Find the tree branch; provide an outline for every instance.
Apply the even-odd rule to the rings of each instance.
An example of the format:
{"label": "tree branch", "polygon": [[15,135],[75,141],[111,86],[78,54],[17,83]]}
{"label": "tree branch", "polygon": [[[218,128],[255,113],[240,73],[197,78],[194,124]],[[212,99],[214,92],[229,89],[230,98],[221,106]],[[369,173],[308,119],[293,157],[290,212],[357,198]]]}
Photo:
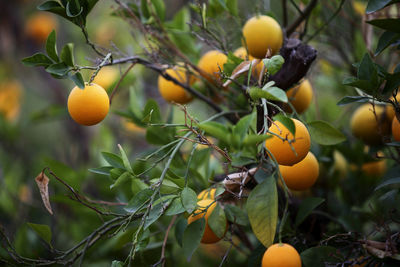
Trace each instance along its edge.
{"label": "tree branch", "polygon": [[296,29],[311,13],[311,12],[315,7],[318,1],[319,0],[312,0],[309,4],[300,15],[287,29],[287,36],[290,36]]}

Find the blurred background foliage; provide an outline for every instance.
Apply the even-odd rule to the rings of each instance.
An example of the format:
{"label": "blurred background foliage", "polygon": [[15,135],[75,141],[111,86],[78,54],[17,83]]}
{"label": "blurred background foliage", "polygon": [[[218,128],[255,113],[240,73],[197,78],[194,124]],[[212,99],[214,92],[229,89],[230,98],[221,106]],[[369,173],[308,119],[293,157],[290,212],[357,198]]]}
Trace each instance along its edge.
{"label": "blurred background foliage", "polygon": [[[42,69],[27,67],[21,64],[21,59],[44,49],[44,40],[49,32],[47,28],[56,30],[58,44],[73,42],[75,46],[75,59],[82,65],[92,65],[96,56],[85,42],[80,28],[57,16],[35,9],[42,1],[0,1],[0,221],[20,255],[36,258],[51,255],[46,245],[27,224],[27,222],[50,225],[53,247],[66,249],[74,245],[103,223],[97,214],[67,197],[65,188],[55,181],[50,181],[50,193],[54,216],[49,216],[44,209],[34,178],[46,166],[76,189],[95,200],[128,202],[134,194],[129,186],[110,188],[112,180],[105,176],[89,172],[87,169],[105,165],[101,152],[118,152],[117,144],[121,143],[131,160],[154,148],[146,142],[145,129],[116,114],[127,110],[130,105],[144,105],[147,99],[154,98],[160,106],[163,115],[173,116],[173,123],[183,123],[184,115],[180,109],[165,102],[159,94],[157,87],[157,73],[136,65],[123,81],[111,107],[112,111],[102,124],[92,127],[83,127],[72,121],[67,112],[66,100],[70,90],[74,85],[71,80],[56,80]],[[296,195],[293,199],[302,199],[308,196],[320,197],[326,199],[320,208],[320,214],[313,214],[306,223],[295,229],[288,225],[285,238],[295,240],[300,251],[338,232],[356,231],[363,235],[371,234],[388,215],[398,218],[399,195],[396,188],[381,196],[372,190],[382,181],[395,177],[400,173],[400,167],[390,160],[385,160],[384,174],[370,175],[360,168],[368,159],[363,144],[350,135],[349,118],[356,105],[339,106],[335,104],[344,96],[354,94],[354,88],[342,85],[342,80],[357,71],[352,64],[361,60],[365,52],[376,47],[380,31],[364,23],[366,1],[346,1],[342,9],[332,22],[315,36],[312,35],[328,21],[341,1],[322,1],[313,11],[308,22],[305,40],[312,37],[309,43],[318,50],[318,57],[308,75],[314,91],[313,105],[301,116],[306,122],[318,119],[328,121],[345,133],[349,140],[336,146],[313,145],[312,150],[320,162],[321,170],[317,184],[308,192]],[[142,48],[147,42],[123,19],[112,15],[115,5],[113,1],[100,1],[87,18],[87,30],[92,41],[111,50],[115,46],[128,54],[144,55]],[[238,7],[230,12],[238,12],[238,16],[233,16],[220,5],[223,1],[209,0],[208,14],[211,27],[223,40],[226,50],[231,52],[241,45],[240,30],[245,21],[257,12],[273,16],[282,24],[281,1],[237,1]],[[130,248],[127,244],[135,228],[131,228],[95,245],[86,255],[85,266],[109,266],[112,259],[124,260]],[[149,265],[159,258],[161,245],[168,219],[163,217],[157,223],[147,246],[136,259],[135,266]],[[223,171],[218,159],[211,157],[210,148],[195,153],[198,172],[207,172],[204,179],[191,183],[199,192],[210,185],[208,178]],[[202,245],[189,264],[196,266],[216,266],[230,245],[226,241],[211,245]],[[202,53],[211,47],[191,34],[178,33],[171,37],[187,56],[196,63]],[[195,3],[185,1],[165,0],[165,19],[174,29],[179,21],[178,12],[189,18],[198,16],[193,11]],[[103,68],[96,79],[110,92],[127,66]],[[390,72],[399,60],[398,52],[389,49],[375,60]],[[212,112],[204,103],[196,100],[188,106],[188,112],[200,120],[208,118]],[[251,265],[261,253],[256,251],[250,259],[241,253],[230,252],[228,263],[232,266]],[[170,242],[172,254],[167,260],[167,266],[186,266],[187,262],[181,255],[182,248],[174,242]],[[321,213],[327,217],[324,229],[310,233],[312,220],[320,220]],[[30,33],[35,16],[45,33]],[[297,10],[288,4],[288,18],[295,17]],[[136,102],[129,102],[129,89],[134,90]],[[146,163],[137,163],[133,168],[144,169]],[[309,1],[295,1],[299,6],[304,7]],[[88,80],[92,72],[85,71],[83,76]],[[6,257],[6,252],[0,249],[0,257]],[[185,150],[188,155],[192,149],[189,145]],[[183,28],[189,32],[188,25],[183,23]],[[256,243],[254,236],[250,236],[252,242]]]}

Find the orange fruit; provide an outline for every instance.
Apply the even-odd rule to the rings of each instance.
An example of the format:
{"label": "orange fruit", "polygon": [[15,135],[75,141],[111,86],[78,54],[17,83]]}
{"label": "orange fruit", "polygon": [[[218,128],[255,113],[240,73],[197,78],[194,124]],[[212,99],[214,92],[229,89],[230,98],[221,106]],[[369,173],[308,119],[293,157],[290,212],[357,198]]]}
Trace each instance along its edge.
{"label": "orange fruit", "polygon": [[269,48],[273,55],[279,52],[283,42],[283,35],[282,30],[280,26],[276,20],[271,17],[263,15],[264,16],[256,16],[248,20],[245,24],[242,31],[249,54],[257,58],[264,58],[266,55]]}
{"label": "orange fruit", "polygon": [[214,200],[215,198],[216,189],[214,188],[208,188],[210,189],[206,189],[200,192],[197,197],[199,201],[200,200],[205,199],[210,199]]}
{"label": "orange fruit", "polygon": [[52,31],[53,29],[57,30],[58,26],[58,23],[54,16],[49,13],[44,12],[40,12],[35,14],[28,18],[25,25],[25,33],[30,37],[36,41],[36,42],[41,43],[45,42],[48,36]]}
{"label": "orange fruit", "polygon": [[99,85],[107,90],[111,89],[111,87],[118,79],[120,75],[120,73],[118,69],[114,67],[103,67],[98,73],[92,82]]}
{"label": "orange fruit", "polygon": [[286,184],[289,189],[294,190],[301,191],[306,190],[312,186],[316,181],[318,177],[319,173],[319,166],[318,162],[312,152],[308,152],[307,156],[301,161],[296,164],[289,166],[279,165],[279,169]]}
{"label": "orange fruit", "polygon": [[[292,119],[294,123],[295,127],[295,136],[279,121],[274,122],[269,129],[269,131],[275,134],[280,136],[281,138],[274,135],[270,138],[265,141],[265,146],[269,151],[275,158],[279,165],[293,165],[299,162],[304,159],[309,151],[311,143],[310,136],[306,127],[303,123],[296,119]],[[290,140],[291,144],[288,144]],[[282,140],[282,138],[286,140]]]}
{"label": "orange fruit", "polygon": [[[290,89],[286,92],[288,99],[295,109],[297,113],[301,114],[302,113],[310,106],[313,96],[313,90],[311,85],[308,79],[306,79],[300,83],[301,84],[297,86]],[[288,105],[287,110],[291,113],[291,109]]]}
{"label": "orange fruit", "polygon": [[378,177],[382,177],[385,173],[387,168],[386,161],[387,160],[382,159],[381,160],[364,163],[361,167],[362,172],[367,175],[369,176]]}
{"label": "orange fruit", "polygon": [[[195,221],[199,219],[204,217],[206,224],[202,239],[201,238],[201,243],[208,244],[210,244],[218,242],[218,241],[223,238],[221,237],[216,236],[208,224],[208,219],[212,212],[216,206],[217,203],[213,201],[215,200],[209,199],[198,200],[198,207],[193,213],[193,214],[188,217],[188,224],[190,224]],[[208,209],[205,211],[206,207]],[[225,232],[227,229],[226,227]]]}
{"label": "orange fruit", "polygon": [[392,133],[394,140],[400,142],[400,123],[398,119],[396,118],[398,117],[394,117],[392,123]]}
{"label": "orange fruit", "polygon": [[224,54],[216,50],[211,50],[204,54],[200,59],[197,66],[202,72],[202,76],[204,76],[208,81],[213,82],[220,82],[221,79],[220,74],[220,70],[223,70],[223,66],[227,61],[227,56]]}
{"label": "orange fruit", "polygon": [[89,125],[94,125],[102,121],[106,116],[109,110],[109,98],[104,88],[94,83],[86,84],[84,89],[81,89],[77,86],[73,88],[69,95],[68,100],[68,109],[69,113],[73,120],[82,125],[91,126]]}
{"label": "orange fruit", "polygon": [[264,254],[262,260],[262,267],[301,267],[302,265],[300,256],[296,249],[290,245],[285,243],[281,243],[277,244],[274,244],[269,247]]}
{"label": "orange fruit", "polygon": [[367,103],[360,106],[353,114],[351,118],[351,129],[354,136],[360,139],[365,143],[369,145],[378,145],[382,143],[382,137],[390,134],[390,123],[392,122],[388,116],[388,108],[385,106],[375,105],[375,115],[372,104]]}
{"label": "orange fruit", "polygon": [[[159,76],[158,81],[158,85],[159,91],[161,95],[166,101],[179,103],[180,104],[185,104],[191,101],[193,98],[185,89],[171,81],[166,80],[163,76]],[[187,77],[189,75],[185,69],[181,67],[173,67],[175,68],[165,70],[167,71],[165,72],[180,82],[185,84],[189,81],[190,86],[196,81],[194,76]]]}
{"label": "orange fruit", "polygon": [[137,125],[131,121],[127,120],[124,120],[123,122],[123,126],[125,130],[131,133],[136,134],[144,134],[146,131],[146,129],[141,127]]}
{"label": "orange fruit", "polygon": [[14,80],[15,81],[10,81],[0,84],[0,114],[2,114],[6,120],[11,121],[15,120],[19,114],[20,110],[21,103],[22,87],[19,82]]}

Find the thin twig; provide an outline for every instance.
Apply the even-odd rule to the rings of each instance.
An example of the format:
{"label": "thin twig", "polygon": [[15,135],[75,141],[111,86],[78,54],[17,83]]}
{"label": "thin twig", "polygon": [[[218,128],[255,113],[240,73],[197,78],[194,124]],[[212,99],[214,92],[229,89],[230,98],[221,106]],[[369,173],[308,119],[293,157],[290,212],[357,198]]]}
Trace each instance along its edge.
{"label": "thin twig", "polygon": [[311,13],[311,12],[315,7],[318,1],[319,0],[312,0],[300,15],[287,29],[287,36],[290,36],[296,29]]}

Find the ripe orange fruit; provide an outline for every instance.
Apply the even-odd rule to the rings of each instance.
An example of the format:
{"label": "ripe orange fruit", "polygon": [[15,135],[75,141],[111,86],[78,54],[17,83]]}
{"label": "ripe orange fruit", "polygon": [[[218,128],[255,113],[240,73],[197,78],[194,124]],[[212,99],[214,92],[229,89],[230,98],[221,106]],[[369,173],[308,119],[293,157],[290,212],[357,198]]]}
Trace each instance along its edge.
{"label": "ripe orange fruit", "polygon": [[93,81],[93,83],[97,84],[106,89],[107,90],[111,89],[110,87],[116,82],[120,75],[120,73],[118,69],[114,67],[103,67],[96,76]]}
{"label": "ripe orange fruit", "polygon": [[[369,176],[378,177],[382,177],[385,173],[387,168],[386,161],[385,159],[380,159],[380,160],[368,162],[363,164],[361,167],[362,172],[367,175]],[[383,156],[383,153],[379,152],[381,153],[378,153],[379,156]]]}
{"label": "ripe orange fruit", "polygon": [[[301,114],[302,113],[310,106],[313,96],[313,90],[311,85],[308,79],[303,80],[298,86],[292,88],[286,92],[288,99],[295,109],[297,113]],[[287,109],[290,113],[291,112],[291,108],[287,105]]]}
{"label": "ripe orange fruit", "polygon": [[306,190],[312,186],[316,181],[318,177],[319,173],[319,166],[318,162],[312,152],[308,152],[307,156],[301,161],[291,166],[287,166],[279,165],[279,169],[286,184],[289,189],[294,190],[301,191]]}
{"label": "ripe orange fruit", "polygon": [[392,134],[395,141],[399,141],[400,143],[400,123],[398,119],[396,118],[398,117],[394,117],[392,123]]}
{"label": "ripe orange fruit", "polygon": [[278,244],[274,244],[269,247],[264,254],[262,261],[262,267],[302,267],[300,256],[296,249],[290,245],[285,243],[280,243]]}
{"label": "ripe orange fruit", "polygon": [[245,24],[242,31],[249,53],[253,56],[257,58],[263,58],[266,56],[268,49],[271,49],[272,55],[278,53],[282,45],[283,41],[283,35],[282,30],[280,26],[276,20],[271,17],[263,15],[265,16],[256,16],[248,20]]}
{"label": "ripe orange fruit", "polygon": [[[166,80],[163,76],[159,76],[158,81],[158,85],[159,91],[161,95],[166,101],[179,103],[180,104],[185,104],[191,101],[192,97],[185,89],[171,81]],[[190,86],[196,81],[194,76],[187,77],[189,75],[185,69],[181,67],[176,67],[171,69],[166,70],[167,75],[168,74],[180,82],[185,84],[189,81]]]}
{"label": "ripe orange fruit", "polygon": [[15,120],[19,114],[20,110],[21,103],[22,88],[21,84],[17,81],[8,81],[0,84],[0,112],[6,120],[11,121]]}
{"label": "ripe orange fruit", "polygon": [[58,25],[57,21],[54,16],[49,13],[44,12],[40,12],[33,15],[27,20],[25,26],[25,30],[26,34],[37,42],[37,43],[41,43],[45,42],[48,36],[51,32],[53,29],[57,29]]}
{"label": "ripe orange fruit", "polygon": [[[275,158],[279,165],[292,165],[297,163],[304,159],[309,151],[311,143],[310,136],[306,127],[303,123],[296,119],[292,119],[295,125],[295,136],[279,121],[274,122],[269,129],[269,131],[275,134],[280,136],[281,138],[274,135],[270,138],[265,141],[265,146]],[[289,145],[288,139],[291,143]],[[282,138],[286,140],[282,140]]]}
{"label": "ripe orange fruit", "polygon": [[215,198],[216,189],[214,188],[208,188],[210,189],[206,189],[200,192],[197,197],[199,199],[197,200],[210,199],[214,200]]}
{"label": "ripe orange fruit", "polygon": [[[234,55],[244,60],[251,60],[256,59],[252,56],[247,54],[246,48],[242,47],[240,47],[234,51]],[[261,60],[256,66],[252,66],[252,74],[256,76],[257,77],[261,72],[264,65],[264,64]]]}
{"label": "ripe orange fruit", "polygon": [[133,134],[144,134],[146,131],[146,129],[139,126],[134,123],[133,122],[128,120],[124,120],[122,124],[123,124],[123,128],[127,131]]}
{"label": "ripe orange fruit", "polygon": [[[216,202],[213,201],[215,200],[209,199],[198,200],[198,207],[193,213],[193,214],[188,217],[188,224],[189,224],[199,219],[204,217],[206,224],[203,236],[201,240],[201,243],[209,244],[218,242],[218,241],[223,238],[221,237],[216,236],[208,224],[208,219],[212,212],[216,206]],[[204,210],[206,209],[207,207],[207,209],[204,214]],[[192,215],[195,214],[197,215]]]}
{"label": "ripe orange fruit", "polygon": [[378,145],[382,143],[382,137],[390,134],[390,123],[392,122],[388,117],[388,108],[385,106],[375,105],[375,111],[376,115],[375,117],[373,106],[367,103],[360,106],[353,114],[351,120],[351,129],[354,136],[360,139],[364,142],[369,145]]}
{"label": "ripe orange fruit", "polygon": [[200,59],[197,66],[203,72],[202,74],[208,81],[213,82],[220,82],[220,69],[223,70],[223,66],[227,61],[227,56],[224,54],[216,50],[211,50],[204,54]]}
{"label": "ripe orange fruit", "polygon": [[94,83],[86,84],[84,89],[81,89],[77,86],[73,88],[69,95],[68,100],[68,109],[69,113],[73,120],[82,125],[88,126],[97,124],[105,118],[109,110],[109,98],[104,88]]}

